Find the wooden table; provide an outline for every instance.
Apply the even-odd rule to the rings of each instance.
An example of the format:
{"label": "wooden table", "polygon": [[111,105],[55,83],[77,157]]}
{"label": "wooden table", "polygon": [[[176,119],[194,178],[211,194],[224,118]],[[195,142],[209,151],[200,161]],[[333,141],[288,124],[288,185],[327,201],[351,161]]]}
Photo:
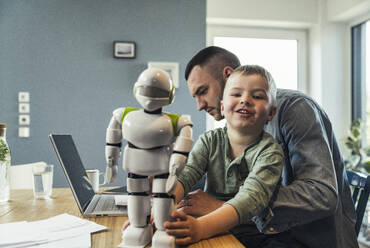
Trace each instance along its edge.
{"label": "wooden table", "polygon": [[[32,190],[11,190],[10,202],[0,205],[0,224],[18,221],[34,221],[48,218],[59,214],[66,213],[83,218],[80,212],[69,188],[55,188],[53,191],[52,198],[48,200],[38,200],[34,199]],[[127,219],[127,217],[97,217],[95,218],[85,218],[107,227],[107,231],[92,234],[92,247],[95,248],[116,248],[121,241],[121,229],[123,224]],[[222,248],[231,247],[240,248],[244,247],[232,234],[226,234],[198,242],[189,246],[192,248]]]}

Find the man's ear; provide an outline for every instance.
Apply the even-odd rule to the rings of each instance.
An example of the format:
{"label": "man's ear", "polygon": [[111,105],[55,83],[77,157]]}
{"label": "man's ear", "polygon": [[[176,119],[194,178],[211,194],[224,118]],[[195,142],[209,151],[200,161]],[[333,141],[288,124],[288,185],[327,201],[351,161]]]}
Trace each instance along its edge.
{"label": "man's ear", "polygon": [[231,74],[234,70],[231,66],[225,66],[223,70],[223,77],[225,81],[226,81]]}
{"label": "man's ear", "polygon": [[276,113],[277,107],[276,106],[272,106],[269,113],[268,117],[268,121],[271,121],[275,115]]}
{"label": "man's ear", "polygon": [[220,103],[221,114],[224,118],[224,107],[223,100],[221,100]]}

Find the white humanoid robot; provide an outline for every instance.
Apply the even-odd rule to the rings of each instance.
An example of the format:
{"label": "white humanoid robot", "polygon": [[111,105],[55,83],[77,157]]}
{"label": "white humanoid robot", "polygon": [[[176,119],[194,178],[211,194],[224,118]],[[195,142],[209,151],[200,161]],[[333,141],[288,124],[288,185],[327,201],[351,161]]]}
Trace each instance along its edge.
{"label": "white humanoid robot", "polygon": [[[106,158],[107,164],[106,179],[110,184],[117,178],[117,166],[120,156],[122,138],[128,142],[123,151],[123,169],[128,172],[127,184],[128,198],[128,217],[131,225],[123,232],[120,247],[138,247],[147,245],[152,239],[152,247],[157,248],[175,247],[174,237],[167,235],[163,227],[163,223],[170,219],[170,212],[174,210],[175,203],[173,193],[177,180],[177,176],[183,168],[186,162],[187,156],[192,146],[192,123],[186,117],[162,112],[162,107],[172,103],[174,96],[174,88],[168,75],[164,70],[149,68],[141,73],[134,87],[134,95],[143,109],[129,107],[121,108],[115,110],[109,124],[106,135]],[[157,230],[153,237],[150,221],[151,210],[150,186],[149,176],[154,176],[152,187],[154,222]]]}

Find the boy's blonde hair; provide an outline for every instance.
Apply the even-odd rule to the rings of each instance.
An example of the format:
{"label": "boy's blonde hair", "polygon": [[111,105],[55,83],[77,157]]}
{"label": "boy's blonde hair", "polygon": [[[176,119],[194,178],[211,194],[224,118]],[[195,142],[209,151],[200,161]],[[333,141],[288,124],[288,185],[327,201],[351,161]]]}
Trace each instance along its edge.
{"label": "boy's blonde hair", "polygon": [[269,72],[265,69],[262,67],[258,65],[244,65],[236,68],[230,76],[230,77],[234,74],[240,73],[242,75],[259,75],[266,80],[266,81],[268,85],[268,93],[270,102],[273,106],[277,106],[276,95],[277,89],[273,78]]}

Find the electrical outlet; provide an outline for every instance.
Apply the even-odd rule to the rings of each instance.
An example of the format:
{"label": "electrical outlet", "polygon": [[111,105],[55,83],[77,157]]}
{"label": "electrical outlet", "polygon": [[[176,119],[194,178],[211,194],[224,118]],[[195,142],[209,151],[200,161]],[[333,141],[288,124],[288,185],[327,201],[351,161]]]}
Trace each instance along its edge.
{"label": "electrical outlet", "polygon": [[29,92],[19,92],[18,95],[18,101],[21,102],[28,102],[30,101],[30,97]]}
{"label": "electrical outlet", "polygon": [[19,103],[19,113],[29,113],[30,111],[30,104],[28,103]]}
{"label": "electrical outlet", "polygon": [[30,116],[28,115],[19,115],[19,125],[30,125]]}

